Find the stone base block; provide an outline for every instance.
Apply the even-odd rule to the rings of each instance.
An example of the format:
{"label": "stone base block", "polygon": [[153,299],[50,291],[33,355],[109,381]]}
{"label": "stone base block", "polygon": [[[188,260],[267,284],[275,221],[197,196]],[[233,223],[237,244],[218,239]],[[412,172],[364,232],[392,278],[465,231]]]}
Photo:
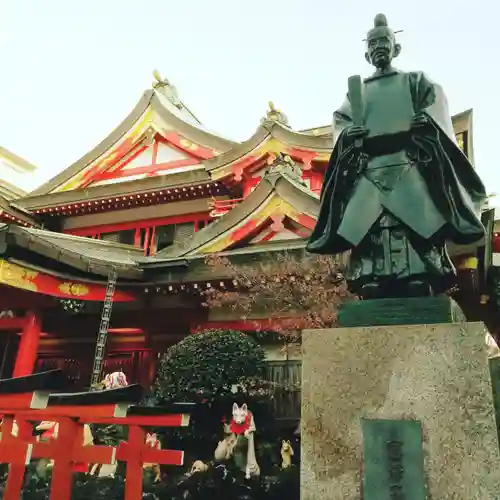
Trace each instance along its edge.
{"label": "stone base block", "polygon": [[303,338],[301,492],[301,500],[358,500],[362,499],[363,442],[361,419],[408,419],[420,421],[422,425],[425,479],[429,498],[440,500],[491,500],[500,498],[500,457],[485,341],[485,326],[479,323],[457,323],[451,324],[345,328],[306,331]]}

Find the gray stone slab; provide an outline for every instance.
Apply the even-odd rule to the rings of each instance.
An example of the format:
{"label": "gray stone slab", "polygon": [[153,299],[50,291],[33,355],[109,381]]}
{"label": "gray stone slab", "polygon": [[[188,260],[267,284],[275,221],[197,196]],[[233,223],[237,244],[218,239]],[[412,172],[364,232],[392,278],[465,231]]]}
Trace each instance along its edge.
{"label": "gray stone slab", "polygon": [[500,498],[500,457],[485,341],[485,326],[480,323],[457,323],[449,324],[345,328],[305,331],[303,338],[301,493],[302,500],[361,500],[363,441],[361,419],[407,419],[420,421],[422,426],[425,471],[429,498],[444,500],[492,500]]}

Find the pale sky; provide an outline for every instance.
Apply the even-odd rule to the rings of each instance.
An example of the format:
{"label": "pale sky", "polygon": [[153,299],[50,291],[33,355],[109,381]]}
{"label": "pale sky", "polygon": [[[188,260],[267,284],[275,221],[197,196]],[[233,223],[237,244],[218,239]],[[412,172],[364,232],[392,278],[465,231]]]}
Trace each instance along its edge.
{"label": "pale sky", "polygon": [[474,107],[474,139],[476,166],[489,191],[500,194],[500,175],[497,154],[500,139],[498,91],[498,22],[500,7],[492,0],[422,0],[409,2],[392,0],[339,2],[323,0],[142,0],[0,0],[0,144],[40,167],[33,184],[46,180],[71,164],[108,135],[131,110],[152,81],[152,70],[156,68],[176,86],[181,99],[209,129],[236,140],[244,140],[252,136],[271,99],[287,115],[293,128],[298,129],[330,124],[333,110],[341,104],[346,91],[347,79],[352,74],[368,75],[371,69],[364,60],[364,38],[377,12],[384,12],[394,30],[405,30],[398,36],[403,49],[395,65],[404,70],[423,70],[445,88],[452,114]]}

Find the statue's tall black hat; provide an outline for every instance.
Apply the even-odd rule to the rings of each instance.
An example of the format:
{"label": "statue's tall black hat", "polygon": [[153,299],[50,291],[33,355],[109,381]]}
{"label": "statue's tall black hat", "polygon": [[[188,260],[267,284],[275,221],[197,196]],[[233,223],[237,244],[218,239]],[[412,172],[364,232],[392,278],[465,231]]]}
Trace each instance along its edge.
{"label": "statue's tall black hat", "polygon": [[393,30],[388,26],[387,17],[383,14],[376,14],[374,21],[374,28],[368,31],[367,35],[366,40],[369,40],[373,38],[378,38],[388,36],[395,39],[395,34]]}

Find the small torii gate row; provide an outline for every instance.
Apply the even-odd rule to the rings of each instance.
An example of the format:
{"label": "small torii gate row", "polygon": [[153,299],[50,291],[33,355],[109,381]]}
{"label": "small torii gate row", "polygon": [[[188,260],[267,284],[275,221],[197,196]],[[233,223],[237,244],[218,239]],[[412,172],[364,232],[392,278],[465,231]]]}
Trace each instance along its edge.
{"label": "small torii gate row", "polygon": [[[184,451],[154,449],[146,444],[146,427],[177,427],[189,425],[190,413],[193,405],[180,403],[165,407],[143,407],[135,405],[142,399],[143,387],[136,385],[96,392],[64,394],[59,392],[65,384],[65,377],[59,369],[46,372],[17,378],[0,380],[0,413],[3,417],[0,442],[0,462],[10,464],[3,500],[19,500],[24,481],[25,467],[32,459],[48,458],[54,461],[51,486],[50,500],[70,500],[73,481],[73,472],[75,463],[115,464],[117,460],[126,462],[125,500],[141,500],[143,490],[143,463],[183,465]],[[128,425],[128,440],[115,447],[91,445],[83,446],[83,428],[84,424]],[[47,442],[41,442],[32,434],[33,422],[42,420],[57,422],[59,426],[57,437]],[[18,432],[13,434],[14,420],[18,427]]]}

